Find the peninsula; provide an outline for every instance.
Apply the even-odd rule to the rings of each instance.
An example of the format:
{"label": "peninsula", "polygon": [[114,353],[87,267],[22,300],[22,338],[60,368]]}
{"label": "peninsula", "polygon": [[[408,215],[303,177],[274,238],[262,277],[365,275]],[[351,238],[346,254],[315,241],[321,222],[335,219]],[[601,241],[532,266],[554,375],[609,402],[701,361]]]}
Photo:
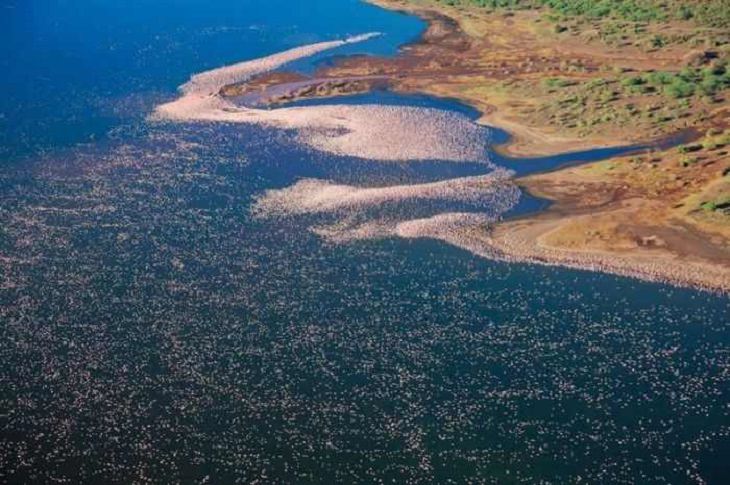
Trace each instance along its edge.
{"label": "peninsula", "polygon": [[597,3],[594,7],[572,0],[371,0],[381,6],[416,14],[429,22],[422,37],[393,58],[352,55],[320,69],[311,77],[279,72],[264,74],[242,84],[224,87],[222,96],[245,96],[256,105],[275,105],[306,98],[338,96],[385,88],[401,93],[420,93],[458,99],[477,108],[483,114],[479,122],[505,129],[512,135],[508,144],[497,148],[506,154],[524,157],[562,153],[600,147],[639,145],[655,147],[613,159],[519,178],[517,183],[532,194],[554,201],[549,209],[541,213],[469,231],[464,237],[498,252],[505,259],[581,267],[725,291],[730,290],[730,73],[730,7],[726,0],[688,1],[627,0]]}

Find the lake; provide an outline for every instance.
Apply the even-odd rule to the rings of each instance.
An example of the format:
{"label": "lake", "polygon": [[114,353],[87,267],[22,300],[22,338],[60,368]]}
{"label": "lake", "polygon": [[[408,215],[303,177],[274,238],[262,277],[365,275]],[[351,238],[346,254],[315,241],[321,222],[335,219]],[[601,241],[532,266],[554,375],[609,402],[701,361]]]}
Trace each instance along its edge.
{"label": "lake", "polygon": [[[416,39],[425,26],[420,20],[352,0],[272,1],[236,0],[206,1],[6,0],[1,3],[0,195],[0,481],[8,483],[403,483],[728,483],[730,301],[725,296],[586,271],[491,261],[434,239],[386,236],[335,242],[323,238],[316,228],[432,217],[445,212],[492,213],[507,218],[545,207],[545,202],[523,194],[497,211],[493,200],[364,194],[357,189],[426,184],[491,175],[499,168],[534,171],[611,156],[612,150],[524,161],[506,159],[485,148],[484,160],[456,161],[434,159],[388,162],[329,152],[304,144],[297,130],[257,124],[147,121],[155,106],[178,97],[177,88],[195,73],[305,45],[375,31],[384,35],[298,60],[285,68],[308,72],[345,54],[396,55],[399,46]],[[251,211],[265,194],[278,194],[305,179],[336,186],[360,205],[377,198],[380,204],[262,217]],[[377,93],[335,102],[442,110],[471,121],[475,112],[451,100]],[[505,133],[489,128],[474,128],[487,145],[505,141]]]}

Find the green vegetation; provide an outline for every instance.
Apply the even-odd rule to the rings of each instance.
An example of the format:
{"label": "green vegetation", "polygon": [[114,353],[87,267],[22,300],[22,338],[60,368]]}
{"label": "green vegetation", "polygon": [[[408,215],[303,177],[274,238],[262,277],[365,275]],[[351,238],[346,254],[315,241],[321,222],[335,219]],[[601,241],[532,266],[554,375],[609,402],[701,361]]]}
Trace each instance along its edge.
{"label": "green vegetation", "polygon": [[[730,77],[724,63],[718,61],[712,66],[701,68],[686,68],[678,72],[662,71],[643,73],[617,72],[609,77],[584,80],[567,77],[550,77],[539,82],[544,94],[550,94],[534,113],[542,121],[567,129],[573,129],[580,135],[588,135],[607,125],[620,126],[630,124],[655,136],[665,133],[679,126],[687,126],[706,114],[711,105],[721,101],[730,87]],[[528,82],[510,82],[510,89],[528,94],[540,88]],[[725,146],[729,141],[725,135],[718,135],[704,141],[709,146]],[[680,147],[681,153],[690,153],[702,149],[702,145]]]}
{"label": "green vegetation", "polygon": [[708,133],[702,142],[702,147],[707,150],[711,150],[720,149],[730,145],[730,130],[726,132],[715,133],[713,132],[708,132]]}
{"label": "green vegetation", "polygon": [[651,72],[640,78],[633,78],[621,81],[623,85],[647,84],[656,89],[660,89],[669,96],[673,98],[686,98],[696,94],[712,96],[725,89],[730,87],[730,73],[727,69],[725,62],[717,62],[714,66],[703,68],[686,68],[678,73],[666,72]]}
{"label": "green vegetation", "polygon": [[[722,131],[723,130],[710,129],[703,138],[696,143],[682,145],[677,148],[678,153],[686,155],[679,160],[680,167],[688,167],[694,165],[700,161],[705,160],[711,151],[718,150],[730,145],[730,130]],[[725,210],[728,206],[728,200],[724,200],[709,201],[718,207]]]}
{"label": "green vegetation", "polygon": [[548,78],[543,81],[544,86],[550,88],[563,88],[577,84],[573,81],[568,79],[560,78]]}
{"label": "green vegetation", "polygon": [[612,18],[634,22],[651,22],[671,20],[682,20],[691,21],[703,26],[724,28],[730,26],[730,2],[726,0],[706,0],[702,1],[692,0],[436,0],[449,5],[473,5],[489,9],[506,9],[519,10],[548,7],[557,15],[565,17],[583,16],[592,19]]}
{"label": "green vegetation", "polygon": [[688,167],[692,165],[694,165],[699,162],[699,158],[695,157],[682,157],[684,158],[680,159],[679,163],[681,167]]}
{"label": "green vegetation", "polygon": [[699,151],[703,148],[702,145],[698,144],[692,144],[690,145],[682,145],[678,147],[678,152],[684,154]]}
{"label": "green vegetation", "polygon": [[715,200],[703,202],[700,206],[703,210],[710,212],[715,212],[720,211],[726,213],[730,213],[730,196],[724,196],[726,197],[719,198]]}

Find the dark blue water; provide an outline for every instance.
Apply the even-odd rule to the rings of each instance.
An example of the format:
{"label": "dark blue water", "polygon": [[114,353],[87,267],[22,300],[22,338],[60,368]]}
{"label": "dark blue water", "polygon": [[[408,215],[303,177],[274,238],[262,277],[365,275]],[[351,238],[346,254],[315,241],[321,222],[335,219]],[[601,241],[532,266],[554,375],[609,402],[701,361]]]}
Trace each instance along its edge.
{"label": "dark blue water", "polygon": [[[331,246],[310,232],[311,225],[330,222],[327,215],[269,221],[251,217],[250,206],[260,193],[310,177],[368,186],[438,180],[485,173],[485,164],[440,162],[386,163],[325,155],[297,145],[294,133],[246,125],[146,125],[144,115],[193,72],[299,45],[374,30],[389,34],[375,41],[348,47],[351,52],[389,54],[423,28],[419,21],[352,1],[272,2],[235,1],[87,2],[34,1],[2,3],[3,123],[0,132],[6,162],[0,170],[0,478],[2,483],[311,483],[653,483],[727,483],[730,340],[727,297],[584,271],[492,262],[436,241],[389,239]],[[365,100],[454,109],[472,117],[474,112],[451,101],[377,93]],[[465,203],[430,203],[386,208],[408,217],[426,217],[449,210],[480,210]],[[524,162],[535,171],[612,155],[599,151]],[[524,197],[515,211],[534,210],[545,202]],[[296,65],[305,70],[340,50]],[[498,159],[516,171],[522,161]],[[484,134],[499,142],[504,135],[493,130]]]}
{"label": "dark blue water", "polygon": [[[55,147],[98,139],[125,119],[146,113],[162,98],[170,96],[191,74],[245,59],[252,59],[302,45],[373,31],[386,34],[363,45],[350,45],[337,50],[339,55],[359,53],[393,55],[401,44],[414,40],[425,26],[419,19],[384,11],[356,0],[315,0],[304,2],[285,0],[248,0],[213,2],[202,0],[134,0],[123,2],[112,0],[1,0],[0,10],[0,88],[4,94],[0,100],[0,160]],[[302,68],[317,62],[319,56],[300,64]]]}

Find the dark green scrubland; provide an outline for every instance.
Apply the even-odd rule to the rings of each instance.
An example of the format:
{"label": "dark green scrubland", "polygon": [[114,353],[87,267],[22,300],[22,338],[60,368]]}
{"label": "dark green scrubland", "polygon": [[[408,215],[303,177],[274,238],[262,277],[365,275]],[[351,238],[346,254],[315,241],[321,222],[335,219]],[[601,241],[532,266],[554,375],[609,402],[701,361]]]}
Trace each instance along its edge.
{"label": "dark green scrubland", "polygon": [[697,1],[677,0],[495,0],[436,0],[441,3],[452,5],[474,5],[490,9],[513,9],[518,10],[548,7],[556,13],[566,16],[584,16],[592,18],[612,18],[638,22],[647,22],[677,20],[688,20],[702,26],[724,28],[730,26],[730,0],[704,0]]}

